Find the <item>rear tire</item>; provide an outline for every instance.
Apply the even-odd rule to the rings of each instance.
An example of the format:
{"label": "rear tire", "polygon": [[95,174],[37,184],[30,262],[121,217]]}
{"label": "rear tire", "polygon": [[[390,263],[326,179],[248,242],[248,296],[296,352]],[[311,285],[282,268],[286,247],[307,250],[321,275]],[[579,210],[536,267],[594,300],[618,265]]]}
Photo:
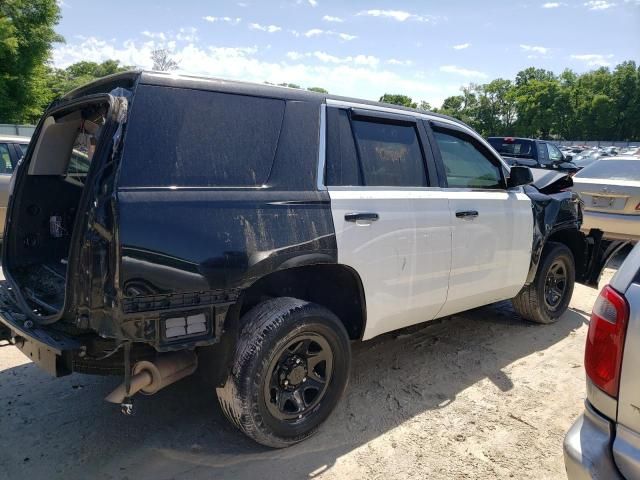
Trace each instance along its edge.
{"label": "rear tire", "polygon": [[331,312],[322,306],[298,299],[282,297],[268,300],[251,309],[242,319],[244,326],[234,352],[233,366],[224,387],[217,389],[218,400],[227,419],[249,437],[263,445],[275,448],[287,447],[311,436],[335,408],[347,385],[351,361],[349,337],[341,321]]}
{"label": "rear tire", "polygon": [[524,287],[512,301],[514,308],[519,315],[529,321],[544,324],[554,323],[567,309],[573,292],[575,281],[575,266],[573,254],[569,248],[563,244],[551,242],[545,246],[534,280],[531,284]]}

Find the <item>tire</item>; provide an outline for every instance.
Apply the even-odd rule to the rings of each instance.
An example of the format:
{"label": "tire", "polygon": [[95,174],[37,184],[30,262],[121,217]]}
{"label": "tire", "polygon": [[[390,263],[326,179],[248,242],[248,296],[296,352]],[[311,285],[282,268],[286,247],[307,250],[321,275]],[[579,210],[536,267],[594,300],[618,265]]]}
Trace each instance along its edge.
{"label": "tire", "polygon": [[242,319],[244,326],[234,352],[232,369],[223,388],[217,388],[218,399],[225,415],[232,424],[255,441],[268,447],[281,448],[295,444],[313,435],[334,409],[344,392],[348,381],[351,358],[349,337],[341,321],[331,312],[320,305],[292,298],[283,297],[268,300],[251,309]]}
{"label": "tire", "polygon": [[[546,245],[533,282],[522,289],[516,297],[512,299],[512,303],[517,313],[525,319],[536,323],[549,324],[556,322],[561,315],[567,310],[573,292],[575,281],[575,266],[573,254],[569,248],[563,244],[551,242]],[[559,263],[565,277],[563,286],[557,279],[563,275],[554,275],[556,280],[554,289],[552,280],[547,283],[551,272]],[[560,274],[560,269],[554,271]],[[556,302],[552,301],[558,297]],[[561,294],[557,293],[561,290]]]}

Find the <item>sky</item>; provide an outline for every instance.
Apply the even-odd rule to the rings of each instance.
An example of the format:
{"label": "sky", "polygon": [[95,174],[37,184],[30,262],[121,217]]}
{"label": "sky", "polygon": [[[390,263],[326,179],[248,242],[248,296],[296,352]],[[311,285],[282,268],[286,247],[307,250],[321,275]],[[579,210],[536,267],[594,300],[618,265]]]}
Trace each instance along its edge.
{"label": "sky", "polygon": [[518,71],[532,65],[559,73],[566,68],[581,72],[630,60],[640,63],[640,0],[512,0],[385,1],[381,0],[283,0],[181,1],[115,0],[100,2],[81,0],[58,0],[62,17],[57,29],[67,42],[55,45],[52,60],[55,67],[64,67],[81,60],[100,62],[110,58],[140,68],[151,68],[150,52],[158,48],[168,49],[180,67],[176,72],[257,82],[295,83],[305,87],[323,87],[333,94],[376,100],[385,93],[401,93],[438,107],[446,97],[458,94],[461,86],[473,83],[484,83],[499,77],[513,79]]}

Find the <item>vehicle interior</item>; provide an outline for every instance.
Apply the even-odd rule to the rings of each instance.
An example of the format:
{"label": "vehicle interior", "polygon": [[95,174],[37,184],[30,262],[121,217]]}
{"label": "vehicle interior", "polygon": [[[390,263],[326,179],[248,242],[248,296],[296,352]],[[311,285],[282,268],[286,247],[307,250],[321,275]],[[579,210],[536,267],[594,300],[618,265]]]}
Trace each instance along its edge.
{"label": "vehicle interior", "polygon": [[18,193],[13,201],[11,222],[18,227],[10,229],[5,241],[8,251],[5,255],[7,269],[30,307],[39,315],[54,315],[63,309],[69,251],[71,246],[74,225],[91,162],[100,138],[100,132],[105,123],[108,104],[93,104],[51,115],[44,120],[31,157],[26,160],[26,172],[20,175]]}

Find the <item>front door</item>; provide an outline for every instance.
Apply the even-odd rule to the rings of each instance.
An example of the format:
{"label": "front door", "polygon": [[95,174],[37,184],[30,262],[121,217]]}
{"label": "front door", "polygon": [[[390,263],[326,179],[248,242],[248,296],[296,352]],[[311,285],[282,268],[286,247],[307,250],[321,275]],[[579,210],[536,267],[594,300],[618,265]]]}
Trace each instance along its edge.
{"label": "front door", "polygon": [[530,263],[533,234],[533,218],[530,199],[519,189],[507,190],[503,165],[480,140],[464,130],[438,123],[433,125],[433,134],[445,173],[452,228],[452,263],[447,300],[439,316],[444,316],[515,296],[524,284]]}

